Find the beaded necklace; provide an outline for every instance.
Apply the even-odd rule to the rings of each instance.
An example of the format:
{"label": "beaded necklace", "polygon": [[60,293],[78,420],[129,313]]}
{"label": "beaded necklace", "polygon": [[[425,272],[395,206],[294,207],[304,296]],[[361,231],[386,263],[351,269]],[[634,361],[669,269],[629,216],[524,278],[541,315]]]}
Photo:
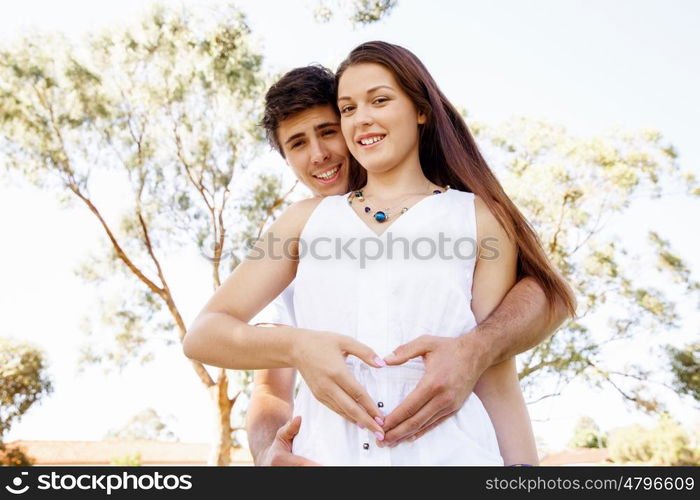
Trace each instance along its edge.
{"label": "beaded necklace", "polygon": [[[365,205],[364,208],[364,213],[369,215],[378,223],[383,223],[387,221],[392,217],[391,213],[393,209],[401,205],[400,203],[393,207],[389,207],[373,211],[369,206]],[[353,200],[357,200],[359,202],[364,202],[365,200],[362,190],[358,190],[350,193],[348,196],[348,204],[352,206]],[[448,184],[443,190],[439,189],[432,190],[432,194],[435,195],[443,193],[451,188]],[[404,205],[395,217],[403,214],[410,208]],[[413,195],[409,195],[402,198],[402,201]]]}

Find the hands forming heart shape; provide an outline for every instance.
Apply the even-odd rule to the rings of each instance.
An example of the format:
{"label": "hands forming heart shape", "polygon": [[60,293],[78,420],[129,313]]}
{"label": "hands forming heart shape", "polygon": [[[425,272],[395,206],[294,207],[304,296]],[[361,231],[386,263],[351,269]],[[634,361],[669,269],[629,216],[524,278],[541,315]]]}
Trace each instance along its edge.
{"label": "hands forming heart shape", "polygon": [[[457,338],[423,335],[399,347],[383,359],[368,346],[346,335],[308,330],[308,336],[299,344],[295,354],[296,366],[314,395],[321,403],[348,420],[373,431],[376,437],[378,446],[395,446],[404,440],[415,440],[438,425],[462,407],[481,375],[488,366],[479,354],[482,350],[475,347],[468,334]],[[374,368],[381,368],[388,365],[400,365],[413,358],[422,357],[425,365],[425,373],[411,393],[388,415],[384,417],[374,401],[352,375],[345,362],[347,355],[355,356]]]}

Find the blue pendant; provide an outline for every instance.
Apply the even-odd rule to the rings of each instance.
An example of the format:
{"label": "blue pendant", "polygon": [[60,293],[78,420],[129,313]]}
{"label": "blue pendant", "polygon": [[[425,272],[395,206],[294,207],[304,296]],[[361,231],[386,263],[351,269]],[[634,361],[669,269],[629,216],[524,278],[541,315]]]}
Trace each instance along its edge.
{"label": "blue pendant", "polygon": [[386,221],[387,219],[387,217],[385,213],[381,211],[377,211],[374,215],[374,218],[377,222],[381,223]]}

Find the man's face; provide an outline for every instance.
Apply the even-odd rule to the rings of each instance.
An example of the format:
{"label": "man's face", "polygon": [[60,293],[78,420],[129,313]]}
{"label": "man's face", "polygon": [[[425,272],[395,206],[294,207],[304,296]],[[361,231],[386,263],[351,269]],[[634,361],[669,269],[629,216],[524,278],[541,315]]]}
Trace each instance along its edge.
{"label": "man's face", "polygon": [[324,196],[342,194],[347,192],[349,168],[349,152],[340,129],[339,117],[332,106],[324,105],[310,108],[282,121],[277,130],[277,135],[287,162],[291,167],[298,179],[310,189],[315,196]]}

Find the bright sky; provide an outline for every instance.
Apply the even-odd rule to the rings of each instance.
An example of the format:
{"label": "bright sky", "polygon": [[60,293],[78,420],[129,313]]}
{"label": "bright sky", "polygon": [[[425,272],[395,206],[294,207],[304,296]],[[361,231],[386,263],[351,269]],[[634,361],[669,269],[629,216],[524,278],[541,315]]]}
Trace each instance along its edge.
{"label": "bright sky", "polygon": [[[401,0],[393,15],[379,25],[354,30],[342,19],[324,26],[314,23],[311,13],[315,1],[244,1],[236,2],[245,11],[270,71],[281,71],[316,61],[334,67],[359,41],[382,39],[403,45],[414,51],[426,64],[450,99],[480,120],[493,123],[515,114],[546,118],[581,133],[597,133],[617,125],[629,128],[652,127],[660,129],[679,151],[681,164],[700,175],[697,115],[700,110],[700,67],[696,64],[699,35],[700,4],[692,1],[496,1],[492,2],[456,1],[416,2]],[[97,368],[78,376],[74,365],[84,336],[79,327],[82,317],[96,309],[95,290],[82,283],[71,270],[91,252],[98,252],[104,238],[92,215],[81,206],[66,210],[46,194],[22,184],[0,186],[0,230],[9,244],[0,246],[0,335],[30,340],[46,350],[56,389],[52,396],[30,410],[23,421],[12,429],[7,439],[101,439],[107,430],[121,426],[134,414],[150,406],[174,419],[173,431],[184,441],[209,441],[214,419],[208,395],[178,348],[160,350],[154,363],[106,376]],[[133,20],[149,1],[125,0],[118,2],[25,0],[21,2],[0,0],[0,39],[11,39],[33,27],[60,30],[74,36],[100,27]],[[577,418],[590,414],[604,429],[648,420],[624,407],[615,394],[572,383],[562,396],[530,407],[537,434],[554,450],[564,445]],[[669,198],[635,207],[634,217],[618,222],[620,231],[658,229],[691,264],[698,280],[700,245],[695,227],[689,228],[682,223],[700,208],[698,201]],[[193,255],[169,259],[179,303],[189,323],[210,292],[208,273]],[[700,421],[700,415],[686,401],[670,398],[672,412],[687,425]],[[119,206],[119,199],[106,185],[97,188],[108,210]],[[697,315],[674,339],[679,342],[697,334]],[[273,154],[263,160],[280,163]]]}

